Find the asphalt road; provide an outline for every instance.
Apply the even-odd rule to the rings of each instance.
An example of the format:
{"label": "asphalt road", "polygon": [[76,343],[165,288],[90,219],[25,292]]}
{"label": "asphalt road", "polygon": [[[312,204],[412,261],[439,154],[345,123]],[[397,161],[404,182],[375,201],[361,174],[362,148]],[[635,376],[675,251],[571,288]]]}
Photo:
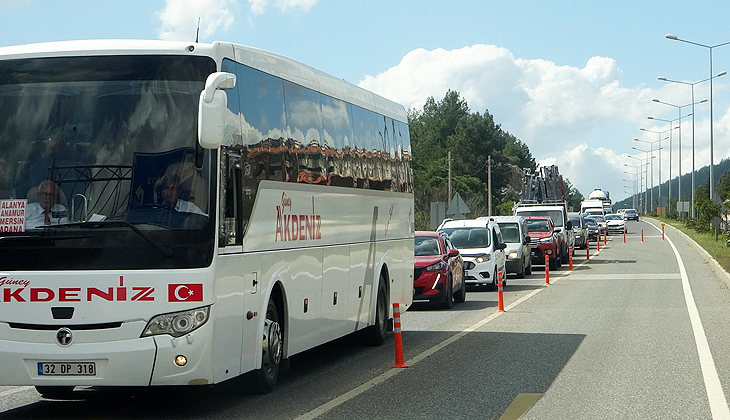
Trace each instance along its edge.
{"label": "asphalt road", "polygon": [[[506,313],[495,314],[497,293],[469,291],[466,302],[447,311],[419,302],[403,315],[403,339],[407,369],[390,369],[394,361],[392,335],[382,347],[364,347],[356,337],[348,337],[293,357],[290,370],[272,393],[262,396],[250,392],[244,380],[234,380],[217,386],[139,389],[93,388],[77,390],[72,400],[44,400],[31,387],[0,387],[0,418],[157,418],[344,419],[449,418],[505,419],[522,417],[529,419],[681,419],[726,418],[730,379],[730,292],[706,259],[685,237],[668,227],[664,242],[659,231],[644,221],[630,223],[625,245],[621,236],[612,236],[597,256],[592,243],[590,262],[585,260],[585,250],[577,250],[572,273],[566,265],[551,274],[552,286],[544,286],[544,272],[537,268],[529,279],[508,279],[505,294]],[[681,267],[669,241],[678,249],[686,274],[684,285]],[[692,318],[692,301],[698,317]],[[644,243],[639,239],[644,228]]]}

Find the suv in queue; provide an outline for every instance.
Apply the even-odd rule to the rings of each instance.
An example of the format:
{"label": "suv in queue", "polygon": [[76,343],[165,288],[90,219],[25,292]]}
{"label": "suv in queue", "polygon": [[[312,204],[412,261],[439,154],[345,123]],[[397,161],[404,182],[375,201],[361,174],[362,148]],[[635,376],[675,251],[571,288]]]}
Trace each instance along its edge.
{"label": "suv in queue", "polygon": [[[516,274],[518,278],[523,278],[527,275],[532,274],[532,265],[530,251],[530,240],[525,219],[520,216],[495,216],[493,218],[499,226],[504,240],[507,245],[506,251],[506,273],[511,274]],[[480,220],[486,218],[477,218]]]}
{"label": "suv in queue", "polygon": [[506,271],[506,261],[505,250],[507,246],[502,237],[501,231],[498,225],[492,218],[488,219],[456,220],[448,219],[444,220],[437,230],[446,233],[454,246],[458,248],[464,261],[464,276],[465,284],[470,287],[485,287],[489,290],[497,290],[497,272],[502,271],[504,280]]}

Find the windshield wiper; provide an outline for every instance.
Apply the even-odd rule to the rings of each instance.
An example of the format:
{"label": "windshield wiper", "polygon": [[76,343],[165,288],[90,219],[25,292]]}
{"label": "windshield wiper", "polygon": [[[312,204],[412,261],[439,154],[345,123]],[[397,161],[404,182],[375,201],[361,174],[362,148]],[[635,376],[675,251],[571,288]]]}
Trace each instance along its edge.
{"label": "windshield wiper", "polygon": [[103,221],[68,223],[56,225],[41,226],[46,229],[61,227],[74,227],[87,228],[91,229],[106,226],[106,227],[119,226],[128,227],[151,244],[163,252],[168,257],[173,257],[173,250],[143,231],[133,224],[125,220],[115,220],[109,221],[105,220]]}
{"label": "windshield wiper", "polygon": [[0,236],[0,243],[9,242],[23,242],[27,241],[32,242],[32,241],[63,240],[83,239],[92,238],[96,237],[93,235],[84,235],[62,236],[40,235],[24,235],[20,236]]}

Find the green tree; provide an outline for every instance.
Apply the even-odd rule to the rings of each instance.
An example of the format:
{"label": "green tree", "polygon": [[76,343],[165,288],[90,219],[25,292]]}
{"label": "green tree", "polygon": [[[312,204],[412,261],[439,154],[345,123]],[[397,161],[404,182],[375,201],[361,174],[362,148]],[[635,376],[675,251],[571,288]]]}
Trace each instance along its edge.
{"label": "green tree", "polygon": [[528,147],[514,136],[503,130],[488,111],[471,113],[465,100],[456,91],[448,91],[441,102],[429,97],[421,110],[410,110],[408,114],[413,155],[414,193],[416,220],[424,221],[430,218],[418,214],[428,214],[431,201],[449,202],[448,192],[448,151],[451,151],[452,184],[453,192],[458,192],[472,211],[471,217],[489,215],[488,200],[488,157],[492,159],[492,198],[494,209],[501,209],[508,201],[517,199],[521,186],[521,167],[535,169],[536,165]]}
{"label": "green tree", "polygon": [[730,198],[730,171],[725,171],[719,179],[716,189],[717,193],[722,201],[724,202],[725,200]]}
{"label": "green tree", "polygon": [[564,197],[569,210],[570,211],[579,211],[581,203],[584,199],[584,197],[571,183],[567,177],[563,177],[562,184]]}

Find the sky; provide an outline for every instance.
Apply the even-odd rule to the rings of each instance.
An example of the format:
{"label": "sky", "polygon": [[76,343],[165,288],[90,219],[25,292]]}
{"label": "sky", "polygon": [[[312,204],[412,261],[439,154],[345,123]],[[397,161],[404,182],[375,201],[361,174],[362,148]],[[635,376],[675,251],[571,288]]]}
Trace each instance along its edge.
{"label": "sky", "polygon": [[[448,90],[456,90],[466,99],[472,112],[490,112],[501,127],[527,144],[539,164],[558,164],[560,171],[586,197],[595,187],[609,191],[614,202],[632,194],[637,165],[651,153],[632,150],[654,148],[653,182],[658,184],[660,160],[662,182],[678,175],[680,130],[682,174],[692,170],[692,117],[682,118],[681,129],[670,130],[670,123],[646,119],[651,117],[673,121],[679,117],[678,108],[654,102],[653,98],[674,105],[691,104],[691,86],[657,80],[658,75],[677,81],[696,82],[710,77],[709,49],[665,38],[668,33],[699,44],[714,45],[730,42],[727,18],[730,14],[730,1],[618,1],[608,2],[565,1],[461,1],[374,0],[366,1],[320,0],[154,0],[113,2],[85,0],[0,0],[0,46],[64,40],[108,38],[194,40],[200,16],[200,42],[229,41],[279,53],[375,92],[408,108],[421,109],[428,96],[440,101]],[[713,138],[715,163],[730,156],[730,74],[713,79]],[[710,134],[710,105],[706,102],[695,106],[695,164],[698,169],[709,164]],[[730,45],[713,48],[713,75],[730,69]],[[695,102],[710,98],[708,81],[694,86]],[[690,113],[692,107],[682,107],[682,117]]]}

